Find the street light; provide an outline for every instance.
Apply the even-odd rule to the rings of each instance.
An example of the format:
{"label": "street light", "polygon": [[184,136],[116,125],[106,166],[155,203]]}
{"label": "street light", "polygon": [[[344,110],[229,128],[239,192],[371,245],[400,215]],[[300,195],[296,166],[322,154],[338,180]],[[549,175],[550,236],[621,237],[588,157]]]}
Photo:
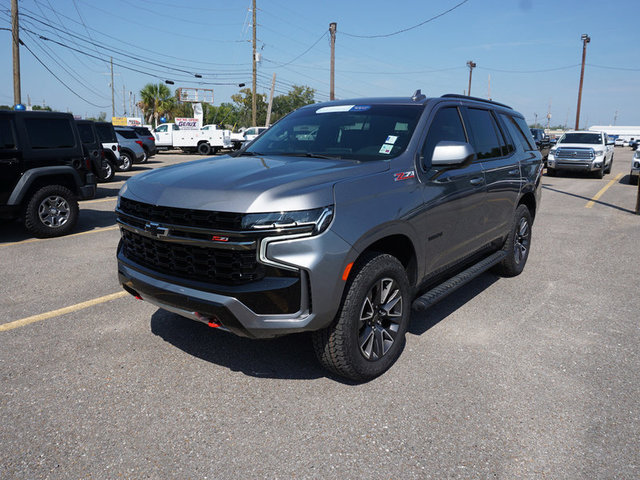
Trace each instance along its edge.
{"label": "street light", "polygon": [[579,130],[579,124],[581,104],[581,100],[583,84],[584,73],[586,53],[586,49],[587,45],[590,41],[590,36],[587,34],[582,34],[581,39],[583,43],[582,62],[580,78],[578,97],[577,110],[576,115],[575,130]]}

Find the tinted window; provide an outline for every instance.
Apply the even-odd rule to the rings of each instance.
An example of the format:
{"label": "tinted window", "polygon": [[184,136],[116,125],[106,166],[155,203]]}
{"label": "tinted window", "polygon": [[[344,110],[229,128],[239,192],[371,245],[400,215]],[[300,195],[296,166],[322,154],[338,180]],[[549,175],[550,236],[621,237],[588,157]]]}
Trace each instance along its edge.
{"label": "tinted window", "polygon": [[525,151],[529,150],[533,150],[530,141],[528,137],[521,129],[514,119],[514,118],[509,115],[505,114],[499,114],[510,135],[516,142],[520,144]]}
{"label": "tinted window", "polygon": [[73,127],[69,120],[61,118],[25,118],[25,124],[31,147],[35,149],[70,148],[76,145]]}
{"label": "tinted window", "polygon": [[261,134],[245,151],[264,154],[298,156],[302,157],[325,156],[364,161],[382,160],[392,158],[402,153],[406,148],[420,116],[424,109],[423,105],[401,105],[380,104],[376,105],[340,105],[309,107],[298,110],[285,117]]}
{"label": "tinted window", "polygon": [[15,137],[13,127],[13,123],[10,118],[4,118],[0,117],[0,148],[10,149],[15,147]]}
{"label": "tinted window", "polygon": [[137,133],[144,136],[151,136],[151,132],[145,127],[135,127],[134,130]]}
{"label": "tinted window", "polygon": [[537,150],[537,146],[536,146],[532,136],[528,127],[524,119],[520,117],[513,117],[513,121],[514,121],[517,127],[525,138],[526,144],[529,147],[524,150]]}
{"label": "tinted window", "polygon": [[441,141],[446,141],[467,142],[465,133],[457,107],[447,107],[439,110],[435,115],[428,131],[422,151],[422,161],[425,168],[429,168],[435,146]]}
{"label": "tinted window", "polygon": [[478,159],[485,159],[498,157],[502,156],[501,140],[499,142],[497,127],[491,113],[487,110],[470,108],[467,110],[469,123],[472,135],[472,144],[476,152]]}
{"label": "tinted window", "polygon": [[116,130],[118,134],[127,139],[138,139],[138,135],[132,130],[124,130],[117,129],[119,130]]}
{"label": "tinted window", "polygon": [[112,124],[95,124],[96,132],[101,143],[116,143],[117,141]]}
{"label": "tinted window", "polygon": [[600,134],[580,133],[567,133],[560,139],[558,143],[573,143],[594,144],[598,144],[602,143],[602,137]]}
{"label": "tinted window", "polygon": [[95,139],[92,127],[90,124],[83,123],[79,123],[77,126],[80,136],[81,142],[85,144],[94,143]]}

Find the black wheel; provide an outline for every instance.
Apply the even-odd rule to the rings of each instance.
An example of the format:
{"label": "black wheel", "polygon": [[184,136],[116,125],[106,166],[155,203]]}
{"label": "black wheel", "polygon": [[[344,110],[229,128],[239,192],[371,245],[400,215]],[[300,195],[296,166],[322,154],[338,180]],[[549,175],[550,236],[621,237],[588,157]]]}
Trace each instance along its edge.
{"label": "black wheel", "polygon": [[355,381],[367,381],[380,375],[390,368],[399,356],[404,346],[406,329],[408,325],[410,312],[410,287],[404,267],[395,257],[385,254],[371,254],[359,261],[354,267],[346,286],[341,307],[333,323],[325,329],[313,333],[313,343],[316,354],[321,364],[332,372]]}
{"label": "black wheel", "polygon": [[547,167],[547,172],[546,170],[547,176],[554,177],[556,176],[556,170],[553,168],[551,168]]}
{"label": "black wheel", "polygon": [[121,165],[118,170],[125,172],[131,170],[133,162],[132,157],[129,153],[125,152],[121,152],[120,156],[121,160]]}
{"label": "black wheel", "polygon": [[78,219],[79,209],[77,200],[74,194],[68,188],[58,185],[49,185],[41,188],[32,195],[26,207],[25,216],[25,228],[36,237],[43,238],[56,237],[69,233],[74,227]]}
{"label": "black wheel", "polygon": [[144,154],[143,159],[138,163],[146,163],[148,161],[149,157],[148,152],[146,148],[143,148],[143,152]]}
{"label": "black wheel", "polygon": [[605,167],[604,164],[601,168],[594,173],[595,178],[600,179],[602,179],[604,176],[605,171]]}
{"label": "black wheel", "polygon": [[524,205],[519,205],[515,214],[515,221],[502,249],[508,253],[505,259],[494,268],[495,273],[503,276],[510,277],[519,275],[523,270],[527,261],[530,249],[532,228],[532,220],[530,210]]}
{"label": "black wheel", "polygon": [[105,162],[105,166],[102,170],[98,176],[99,180],[102,182],[108,182],[112,180],[114,178],[115,174],[115,166],[111,163],[112,162],[108,160],[106,161]]}
{"label": "black wheel", "polygon": [[614,158],[612,154],[612,156],[610,162],[608,166],[605,171],[606,174],[610,174],[612,169],[613,161]]}
{"label": "black wheel", "polygon": [[207,142],[203,142],[198,145],[197,150],[198,154],[203,155],[209,155],[211,151],[211,147],[210,146]]}

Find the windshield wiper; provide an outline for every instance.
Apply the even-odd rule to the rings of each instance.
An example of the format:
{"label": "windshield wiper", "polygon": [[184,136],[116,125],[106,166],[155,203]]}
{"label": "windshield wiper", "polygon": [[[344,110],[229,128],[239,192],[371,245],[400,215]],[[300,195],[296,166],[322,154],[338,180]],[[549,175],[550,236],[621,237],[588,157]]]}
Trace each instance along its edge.
{"label": "windshield wiper", "polygon": [[238,153],[234,156],[263,156],[264,154],[259,152],[243,151]]}
{"label": "windshield wiper", "polygon": [[330,156],[317,153],[305,152],[284,152],[282,153],[276,153],[270,154],[276,156],[282,156],[305,157],[310,158],[329,159],[343,159],[339,156]]}

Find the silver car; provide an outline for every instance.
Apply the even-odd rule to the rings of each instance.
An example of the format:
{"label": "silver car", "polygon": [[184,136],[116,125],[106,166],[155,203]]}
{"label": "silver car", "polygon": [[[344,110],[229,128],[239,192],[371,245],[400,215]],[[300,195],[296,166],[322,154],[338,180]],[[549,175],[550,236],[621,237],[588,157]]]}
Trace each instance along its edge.
{"label": "silver car", "polygon": [[139,139],[137,134],[131,129],[116,129],[116,135],[120,148],[120,156],[124,158],[125,164],[128,158],[129,163],[141,163],[145,161],[146,155],[142,145],[142,141]]}

